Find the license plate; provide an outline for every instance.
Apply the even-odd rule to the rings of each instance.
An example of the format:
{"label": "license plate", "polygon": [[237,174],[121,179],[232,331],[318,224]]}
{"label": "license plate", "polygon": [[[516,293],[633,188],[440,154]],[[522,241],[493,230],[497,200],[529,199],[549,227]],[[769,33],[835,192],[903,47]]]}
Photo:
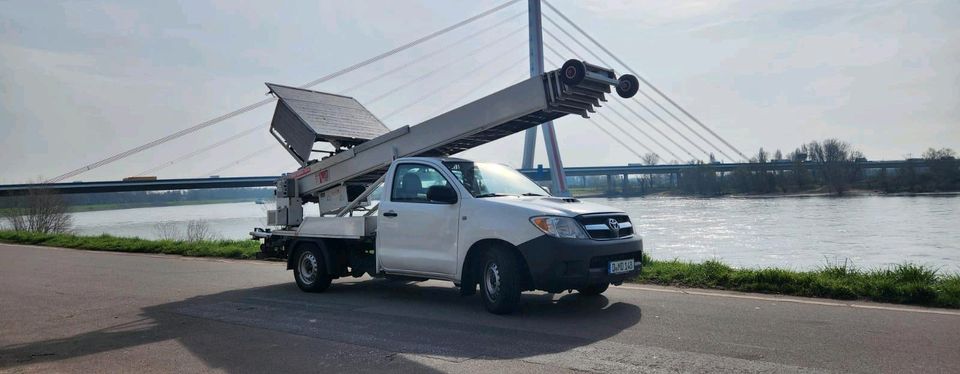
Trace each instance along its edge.
{"label": "license plate", "polygon": [[608,267],[608,274],[617,274],[630,272],[635,269],[635,264],[633,259],[627,259],[629,260],[613,261],[609,262]]}

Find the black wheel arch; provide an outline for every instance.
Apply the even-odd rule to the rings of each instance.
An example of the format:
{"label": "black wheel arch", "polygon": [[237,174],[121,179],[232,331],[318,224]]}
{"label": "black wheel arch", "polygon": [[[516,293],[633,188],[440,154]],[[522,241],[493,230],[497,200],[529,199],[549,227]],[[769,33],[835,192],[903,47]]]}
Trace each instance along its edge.
{"label": "black wheel arch", "polygon": [[323,239],[299,239],[291,242],[289,245],[292,249],[287,259],[287,270],[293,270],[301,251],[307,248],[314,248],[318,250],[323,257],[324,262],[327,273],[336,278],[338,273],[334,267],[336,263],[334,258],[327,245]]}
{"label": "black wheel arch", "polygon": [[525,258],[521,252],[512,244],[501,239],[483,239],[475,243],[469,248],[462,264],[460,285],[461,289],[461,294],[468,295],[473,294],[480,281],[480,271],[481,261],[484,252],[492,248],[505,248],[515,255],[522,269],[522,290],[533,290],[533,282],[529,267]]}

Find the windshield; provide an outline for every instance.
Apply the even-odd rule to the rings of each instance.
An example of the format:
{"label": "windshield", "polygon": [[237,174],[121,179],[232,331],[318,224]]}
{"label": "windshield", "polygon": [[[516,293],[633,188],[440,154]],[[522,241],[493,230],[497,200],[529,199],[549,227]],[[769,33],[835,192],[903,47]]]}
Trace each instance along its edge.
{"label": "windshield", "polygon": [[465,161],[457,161],[443,163],[457,178],[474,197],[483,197],[507,195],[524,196],[543,196],[547,195],[544,189],[517,171],[507,166],[490,163],[477,163]]}

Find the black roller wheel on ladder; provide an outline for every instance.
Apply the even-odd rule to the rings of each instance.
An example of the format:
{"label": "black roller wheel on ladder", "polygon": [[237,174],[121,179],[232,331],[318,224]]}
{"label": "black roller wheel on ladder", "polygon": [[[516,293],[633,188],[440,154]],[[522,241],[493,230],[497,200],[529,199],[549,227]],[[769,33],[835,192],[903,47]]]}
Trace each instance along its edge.
{"label": "black roller wheel on ladder", "polygon": [[586,67],[583,62],[572,58],[564,63],[560,70],[560,78],[563,83],[571,86],[576,85],[583,81],[586,73]]}
{"label": "black roller wheel on ladder", "polygon": [[626,74],[619,77],[616,89],[618,95],[623,98],[630,98],[634,96],[638,91],[639,87],[639,83],[638,78],[630,74]]}

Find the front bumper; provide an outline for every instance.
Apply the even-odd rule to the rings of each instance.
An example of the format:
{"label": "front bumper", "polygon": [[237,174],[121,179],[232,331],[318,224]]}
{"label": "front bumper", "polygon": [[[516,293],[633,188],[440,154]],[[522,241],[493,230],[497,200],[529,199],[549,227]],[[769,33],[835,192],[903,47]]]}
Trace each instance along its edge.
{"label": "front bumper", "polygon": [[[610,240],[562,239],[544,235],[518,245],[518,249],[524,257],[529,268],[533,283],[533,288],[550,292],[560,292],[564,290],[582,288],[590,285],[608,283],[619,283],[636,276],[640,274],[643,245],[641,237],[636,236],[629,238]],[[631,258],[635,260],[635,271],[619,274],[608,274],[608,261],[625,260]]]}

